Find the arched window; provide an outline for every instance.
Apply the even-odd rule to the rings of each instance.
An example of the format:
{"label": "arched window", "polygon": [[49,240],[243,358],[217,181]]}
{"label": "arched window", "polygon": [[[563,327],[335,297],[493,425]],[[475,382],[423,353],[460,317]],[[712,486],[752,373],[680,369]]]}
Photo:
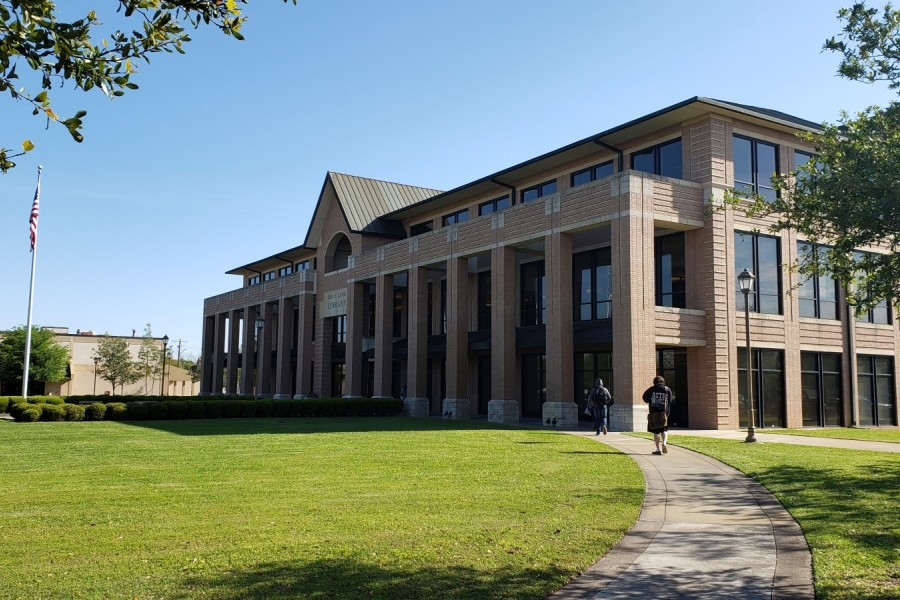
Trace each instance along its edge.
{"label": "arched window", "polygon": [[352,247],[348,238],[344,235],[340,235],[332,240],[328,254],[331,259],[331,267],[328,271],[334,271],[347,268],[349,265],[349,258],[352,253]]}

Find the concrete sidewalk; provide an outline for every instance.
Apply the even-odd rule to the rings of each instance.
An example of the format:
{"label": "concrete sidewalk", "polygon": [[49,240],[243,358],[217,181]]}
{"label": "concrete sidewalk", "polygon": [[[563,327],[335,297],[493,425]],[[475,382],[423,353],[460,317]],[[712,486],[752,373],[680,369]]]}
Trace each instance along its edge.
{"label": "concrete sidewalk", "polygon": [[590,437],[618,449],[632,457],[642,469],[648,487],[639,521],[612,550],[580,576],[550,597],[555,600],[656,598],[665,599],[716,599],[733,597],[745,599],[814,599],[811,558],[805,538],[796,522],[770,493],[748,476],[711,458],[669,445],[667,455],[653,456],[653,441],[614,433],[596,438],[592,432],[569,432]]}
{"label": "concrete sidewalk", "polygon": [[[759,442],[768,443],[779,443],[845,449],[877,451],[882,452],[900,452],[900,443],[852,440],[836,438],[825,438],[796,435],[768,434],[763,430],[756,430],[755,436]],[[687,430],[670,430],[670,435],[708,437],[723,439],[745,440],[747,431]]]}

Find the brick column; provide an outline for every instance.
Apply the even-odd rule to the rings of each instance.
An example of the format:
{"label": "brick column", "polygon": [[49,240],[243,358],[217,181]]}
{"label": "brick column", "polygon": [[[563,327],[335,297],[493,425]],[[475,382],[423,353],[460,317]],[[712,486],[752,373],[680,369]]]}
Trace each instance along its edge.
{"label": "brick column", "polygon": [[204,316],[203,325],[201,358],[202,375],[199,396],[207,396],[211,394],[212,386],[212,368],[214,352],[214,338],[215,316]]}
{"label": "brick column", "polygon": [[572,285],[572,242],[569,234],[554,232],[545,236],[546,310],[546,375],[547,397],[542,409],[542,422],[556,419],[556,426],[578,426],[578,408],[573,400],[574,376]]}
{"label": "brick column", "polygon": [[305,291],[299,295],[298,338],[296,342],[297,354],[296,393],[295,398],[307,398],[313,387],[312,375],[310,367],[310,363],[314,360],[314,345],[312,339],[315,324],[313,320],[314,294]]}
{"label": "brick column", "polygon": [[374,397],[392,397],[393,327],[393,299],[394,295],[393,276],[381,274],[376,277],[375,332],[374,389]]}
{"label": "brick column", "polygon": [[612,407],[611,426],[618,430],[645,430],[648,409],[641,397],[646,388],[650,387],[656,371],[655,354],[655,317],[654,240],[654,226],[652,210],[653,180],[638,174],[626,174],[613,181],[613,201],[619,216],[611,221],[613,296],[613,364],[616,404]]}
{"label": "brick column", "polygon": [[254,358],[256,350],[255,337],[255,320],[257,316],[257,306],[245,306],[243,313],[243,320],[244,326],[243,337],[242,362],[240,384],[241,396],[253,397],[253,376],[255,367]]}
{"label": "brick column", "polygon": [[291,388],[292,383],[291,372],[291,354],[293,338],[294,297],[282,298],[279,302],[278,325],[277,360],[276,377],[274,395],[274,399],[292,399]]}
{"label": "brick column", "polygon": [[492,372],[491,399],[488,404],[488,418],[490,422],[505,423],[518,422],[520,417],[520,407],[516,392],[515,375],[516,369],[515,330],[516,306],[516,263],[515,249],[508,246],[502,246],[491,249],[491,368]]}
{"label": "brick column", "polygon": [[265,323],[262,330],[262,336],[258,343],[257,360],[257,397],[271,397],[273,388],[272,381],[271,354],[273,347],[273,343],[277,336],[277,320],[274,314],[274,304],[266,301],[262,306],[262,313]]}
{"label": "brick column", "polygon": [[345,397],[362,397],[363,375],[362,341],[365,319],[365,284],[354,282],[348,284],[347,312],[348,320],[345,362]]}
{"label": "brick column", "polygon": [[241,365],[238,358],[240,354],[240,333],[241,313],[241,309],[233,309],[229,314],[229,319],[230,327],[228,353],[226,394],[233,395],[237,394],[238,376],[238,370]]}
{"label": "brick column", "polygon": [[429,413],[429,400],[426,395],[427,385],[427,363],[428,359],[427,344],[427,269],[422,267],[412,267],[409,272],[408,303],[409,317],[407,338],[408,342],[407,363],[407,397],[404,402],[404,413],[409,416],[418,416],[427,417]]}
{"label": "brick column", "polygon": [[448,418],[459,419],[469,419],[471,412],[471,408],[468,393],[468,260],[464,258],[450,258],[447,262],[447,323],[446,352],[447,370],[446,397],[443,402],[442,411]]}
{"label": "brick column", "polygon": [[[226,348],[226,335],[227,313],[217,313],[215,317],[215,332],[213,372],[211,378],[211,392],[217,395],[222,393],[223,374],[225,366]],[[164,395],[167,390],[163,390]]]}

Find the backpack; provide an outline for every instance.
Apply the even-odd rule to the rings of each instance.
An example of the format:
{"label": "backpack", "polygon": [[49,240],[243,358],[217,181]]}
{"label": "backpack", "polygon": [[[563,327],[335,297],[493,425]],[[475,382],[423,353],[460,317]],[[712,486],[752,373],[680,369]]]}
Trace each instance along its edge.
{"label": "backpack", "polygon": [[601,386],[598,391],[597,395],[600,403],[605,404],[607,406],[611,406],[615,403],[609,391],[605,387]]}

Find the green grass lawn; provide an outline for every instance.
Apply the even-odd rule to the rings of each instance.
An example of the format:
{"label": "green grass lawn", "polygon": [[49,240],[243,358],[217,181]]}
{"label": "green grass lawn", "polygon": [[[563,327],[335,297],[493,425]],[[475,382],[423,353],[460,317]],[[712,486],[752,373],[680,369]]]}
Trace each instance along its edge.
{"label": "green grass lawn", "polygon": [[900,454],[780,444],[747,444],[740,441],[683,436],[679,434],[670,437],[670,444],[684,447],[714,457],[752,476],[776,496],[802,527],[812,552],[817,600],[895,600],[900,597],[900,511],[897,506],[900,487]]}
{"label": "green grass lawn", "polygon": [[4,507],[0,514],[0,598],[252,598],[541,598],[572,578],[609,549],[638,517],[645,488],[641,471],[631,459],[591,440],[547,431],[492,427],[485,423],[399,418],[290,419],[139,422],[0,423],[0,478]]}
{"label": "green grass lawn", "polygon": [[889,429],[845,428],[804,429],[773,429],[757,430],[758,433],[766,433],[794,435],[868,441],[889,442],[900,443],[900,429],[896,428]]}

